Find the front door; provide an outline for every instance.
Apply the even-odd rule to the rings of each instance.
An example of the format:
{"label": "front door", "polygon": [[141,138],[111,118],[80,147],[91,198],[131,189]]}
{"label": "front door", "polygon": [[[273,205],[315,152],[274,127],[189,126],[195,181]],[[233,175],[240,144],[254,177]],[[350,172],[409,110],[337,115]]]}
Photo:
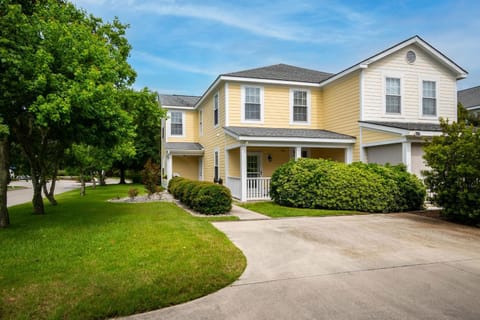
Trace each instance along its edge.
{"label": "front door", "polygon": [[247,177],[250,178],[262,177],[261,158],[261,153],[255,152],[248,152],[247,155]]}

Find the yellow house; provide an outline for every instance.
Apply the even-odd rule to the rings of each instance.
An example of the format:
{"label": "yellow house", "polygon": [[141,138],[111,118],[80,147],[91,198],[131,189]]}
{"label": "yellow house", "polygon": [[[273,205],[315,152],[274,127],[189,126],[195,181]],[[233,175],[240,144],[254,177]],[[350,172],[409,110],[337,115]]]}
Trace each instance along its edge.
{"label": "yellow house", "polygon": [[162,127],[162,167],[165,185],[173,176],[182,176],[192,179],[221,182],[230,188],[233,196],[241,201],[269,199],[270,176],[277,167],[291,159],[305,157],[330,159],[347,163],[354,161],[385,164],[405,164],[408,170],[418,175],[424,167],[422,145],[427,138],[440,134],[439,117],[456,120],[457,93],[456,81],[465,77],[467,72],[417,35],[335,74],[331,74],[282,64],[220,75],[201,97],[161,95],[160,102],[169,114]]}

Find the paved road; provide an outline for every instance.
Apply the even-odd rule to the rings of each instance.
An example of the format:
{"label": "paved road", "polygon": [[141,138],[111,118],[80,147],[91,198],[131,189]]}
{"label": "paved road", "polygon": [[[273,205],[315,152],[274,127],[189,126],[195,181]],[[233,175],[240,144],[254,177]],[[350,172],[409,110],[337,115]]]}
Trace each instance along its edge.
{"label": "paved road", "polygon": [[[31,181],[27,182],[25,181],[12,181],[9,186],[21,186],[27,189],[23,189],[8,191],[7,196],[7,205],[8,207],[32,201],[33,191]],[[70,190],[80,188],[80,183],[70,180],[58,180],[56,183],[55,194],[59,194]]]}
{"label": "paved road", "polygon": [[246,255],[248,264],[244,274],[232,285],[208,296],[184,304],[130,317],[130,319],[471,319],[480,320],[480,229],[470,228],[408,214],[372,215],[319,218],[297,218],[213,223],[216,227],[224,232]]}

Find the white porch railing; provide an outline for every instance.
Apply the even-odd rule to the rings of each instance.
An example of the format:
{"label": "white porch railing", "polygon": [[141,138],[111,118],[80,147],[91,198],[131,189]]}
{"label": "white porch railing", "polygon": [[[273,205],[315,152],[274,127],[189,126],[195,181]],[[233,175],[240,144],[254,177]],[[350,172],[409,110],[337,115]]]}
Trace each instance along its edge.
{"label": "white porch railing", "polygon": [[232,196],[233,197],[239,199],[241,198],[241,179],[238,177],[227,177],[226,186],[230,189]]}
{"label": "white porch railing", "polygon": [[247,178],[247,191],[246,200],[270,200],[270,185],[271,177],[256,177],[254,178]]}
{"label": "white porch railing", "polygon": [[[271,177],[257,177],[255,178],[247,178],[247,188],[246,200],[270,200],[270,185]],[[233,198],[241,199],[241,179],[238,177],[227,177],[227,181],[226,185],[230,190]]]}

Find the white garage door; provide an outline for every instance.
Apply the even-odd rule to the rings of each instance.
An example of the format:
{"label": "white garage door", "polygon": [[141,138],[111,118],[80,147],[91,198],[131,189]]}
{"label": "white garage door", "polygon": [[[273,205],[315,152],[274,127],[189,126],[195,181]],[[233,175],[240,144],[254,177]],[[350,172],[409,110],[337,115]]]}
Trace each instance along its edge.
{"label": "white garage door", "polygon": [[402,163],[402,144],[389,144],[391,145],[386,145],[370,147],[366,148],[367,159],[368,163],[386,164],[387,163],[394,165]]}

